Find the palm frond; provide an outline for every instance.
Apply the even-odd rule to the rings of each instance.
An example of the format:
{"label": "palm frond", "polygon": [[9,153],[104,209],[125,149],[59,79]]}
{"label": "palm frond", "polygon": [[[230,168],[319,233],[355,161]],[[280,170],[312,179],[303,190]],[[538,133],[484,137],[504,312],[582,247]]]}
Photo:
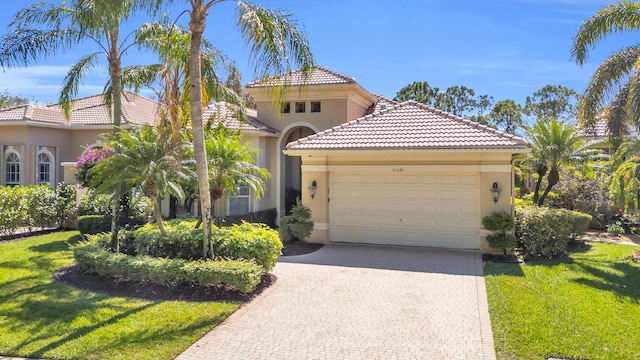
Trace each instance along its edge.
{"label": "palm frond", "polygon": [[74,65],[70,69],[63,81],[63,86],[60,93],[59,101],[62,107],[63,112],[66,118],[69,119],[71,112],[71,101],[77,96],[78,90],[78,86],[82,78],[87,72],[95,69],[97,58],[100,53],[93,53],[83,57]]}
{"label": "palm frond", "polygon": [[0,67],[23,66],[29,65],[45,57],[70,48],[76,43],[78,35],[77,31],[67,30],[49,30],[28,29],[24,30],[17,30],[4,36],[0,44]]}

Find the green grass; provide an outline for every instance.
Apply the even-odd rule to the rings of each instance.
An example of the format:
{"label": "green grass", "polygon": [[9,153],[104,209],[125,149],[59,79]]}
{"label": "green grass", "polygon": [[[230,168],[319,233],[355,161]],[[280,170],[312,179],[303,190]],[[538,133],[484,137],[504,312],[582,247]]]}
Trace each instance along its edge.
{"label": "green grass", "polygon": [[547,357],[591,359],[640,359],[640,266],[629,259],[631,253],[639,248],[634,246],[603,244],[593,244],[588,248],[565,259],[523,264],[486,263],[485,273],[495,344],[499,359],[543,359]]}
{"label": "green grass", "polygon": [[22,241],[0,244],[0,354],[14,356],[59,359],[172,359],[237,309],[239,304],[231,302],[207,302],[151,301],[110,296],[74,288],[50,279],[51,274],[60,267],[74,262],[70,246],[80,240],[79,232],[63,232],[27,239]]}

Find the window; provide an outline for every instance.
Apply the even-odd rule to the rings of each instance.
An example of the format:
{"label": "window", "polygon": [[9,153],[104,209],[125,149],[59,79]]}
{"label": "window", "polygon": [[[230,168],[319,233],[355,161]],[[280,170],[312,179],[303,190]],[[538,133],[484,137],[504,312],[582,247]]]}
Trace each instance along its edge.
{"label": "window", "polygon": [[42,184],[51,183],[51,170],[52,170],[51,166],[52,162],[50,156],[45,153],[39,152],[37,160],[37,183]]}
{"label": "window", "polygon": [[238,186],[235,195],[229,196],[229,210],[228,215],[240,215],[245,214],[249,212],[249,198],[250,192],[248,186]]}
{"label": "window", "polygon": [[291,104],[288,102],[284,103],[283,102],[281,109],[281,113],[290,113],[291,111],[290,106],[291,108]]}
{"label": "window", "polygon": [[8,151],[5,160],[5,184],[11,186],[19,185],[20,181],[20,157],[18,153],[14,151]]}
{"label": "window", "polygon": [[311,102],[311,107],[310,111],[313,113],[317,113],[321,112],[321,102]]}
{"label": "window", "polygon": [[297,102],[295,103],[296,109],[296,113],[302,113],[306,112],[306,103],[304,102]]}

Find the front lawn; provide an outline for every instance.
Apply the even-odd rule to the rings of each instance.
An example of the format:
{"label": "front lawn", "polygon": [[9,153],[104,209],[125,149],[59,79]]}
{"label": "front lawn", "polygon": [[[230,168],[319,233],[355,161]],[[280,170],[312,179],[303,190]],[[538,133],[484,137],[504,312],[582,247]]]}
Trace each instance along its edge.
{"label": "front lawn", "polygon": [[640,265],[631,261],[630,254],[639,247],[594,243],[582,252],[575,253],[564,259],[521,264],[485,263],[486,280],[494,339],[499,359],[544,359],[548,357],[580,359],[640,359]]}
{"label": "front lawn", "polygon": [[172,359],[237,309],[239,305],[233,302],[211,301],[207,302],[153,301],[109,296],[76,288],[51,280],[50,276],[56,270],[73,262],[73,256],[69,246],[81,240],[79,232],[61,232],[14,242],[0,243],[0,354],[5,355],[55,359]]}

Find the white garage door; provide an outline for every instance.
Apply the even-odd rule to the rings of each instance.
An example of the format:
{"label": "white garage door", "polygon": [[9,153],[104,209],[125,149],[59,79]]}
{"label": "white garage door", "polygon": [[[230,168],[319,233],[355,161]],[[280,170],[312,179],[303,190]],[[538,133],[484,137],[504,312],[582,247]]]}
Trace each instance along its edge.
{"label": "white garage door", "polygon": [[401,245],[426,246],[467,249],[479,249],[479,175],[472,173],[394,173],[390,174],[368,173],[345,173],[337,172],[330,175],[330,241]]}

